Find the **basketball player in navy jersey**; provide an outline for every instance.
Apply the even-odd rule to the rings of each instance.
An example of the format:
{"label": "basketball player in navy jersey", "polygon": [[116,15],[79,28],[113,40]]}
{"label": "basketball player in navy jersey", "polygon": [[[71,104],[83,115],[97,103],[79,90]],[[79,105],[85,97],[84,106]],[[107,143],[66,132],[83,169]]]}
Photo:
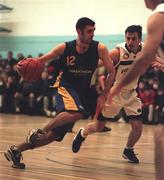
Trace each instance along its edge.
{"label": "basketball player in navy jersey", "polygon": [[105,101],[110,88],[114,82],[115,72],[112,61],[109,57],[107,47],[103,44],[97,41],[93,40],[95,28],[95,22],[87,17],[83,17],[78,20],[76,24],[76,29],[78,36],[76,40],[75,40],[57,45],[54,49],[47,54],[42,56],[37,59],[44,63],[54,58],[59,56],[60,62],[61,71],[62,71],[53,86],[56,92],[56,108],[57,114],[54,119],[53,119],[41,129],[32,129],[28,134],[26,142],[18,145],[11,146],[5,153],[5,157],[12,163],[12,167],[21,169],[25,169],[25,164],[20,162],[22,156],[21,152],[48,144],[54,141],[62,141],[64,137],[68,130],[70,123],[74,123],[76,121],[89,116],[91,112],[88,112],[89,107],[87,102],[90,101],[90,96],[88,92],[90,85],[91,78],[98,64],[98,60],[101,59],[110,74],[109,78],[107,80],[105,88],[102,93],[98,98],[97,103],[99,107],[102,107]]}
{"label": "basketball player in navy jersey", "polygon": [[[134,152],[134,146],[140,138],[142,133],[142,106],[141,101],[138,97],[136,90],[138,83],[138,78],[124,88],[118,96],[113,98],[112,102],[110,104],[106,103],[104,109],[100,115],[99,115],[98,119],[93,122],[89,123],[86,127],[80,128],[78,132],[73,141],[72,148],[73,152],[78,152],[82,143],[86,138],[89,135],[96,132],[100,132],[105,125],[107,119],[112,118],[119,114],[120,110],[123,108],[126,114],[126,118],[128,119],[131,126],[131,130],[129,134],[127,143],[122,155],[124,158],[133,163],[139,163],[139,159],[137,157]],[[115,67],[117,70],[115,78],[114,86],[118,84],[129,70],[136,58],[141,53],[142,47],[142,27],[139,25],[131,25],[126,28],[125,33],[125,38],[126,42],[117,45],[116,48],[110,51],[109,55],[112,59],[114,61]]]}
{"label": "basketball player in navy jersey", "polygon": [[[126,75],[122,81],[113,88],[111,90],[109,94],[109,98],[111,98],[109,101],[111,100],[113,96],[119,93],[121,89],[125,87],[130,83],[136,78],[144,73],[149,66],[156,57],[157,54],[160,58],[160,59],[164,61],[164,8],[164,0],[145,0],[145,4],[147,8],[152,10],[153,11],[152,15],[148,18],[147,25],[147,36],[144,45],[144,47],[141,54],[137,59],[130,70]],[[162,114],[162,115],[158,125],[156,129],[154,138],[155,140],[155,164],[156,176],[156,180],[164,180],[164,111],[160,113]],[[161,63],[161,64],[161,70],[163,66],[163,63]]]}

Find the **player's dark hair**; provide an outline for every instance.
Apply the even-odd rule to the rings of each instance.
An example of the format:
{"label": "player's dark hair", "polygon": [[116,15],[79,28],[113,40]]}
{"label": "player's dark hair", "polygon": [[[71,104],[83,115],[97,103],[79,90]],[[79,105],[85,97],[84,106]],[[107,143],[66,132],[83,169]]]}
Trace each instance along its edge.
{"label": "player's dark hair", "polygon": [[128,26],[125,31],[125,35],[127,32],[132,33],[137,32],[139,38],[141,39],[142,37],[142,26],[138,25],[130,25],[132,26]]}
{"label": "player's dark hair", "polygon": [[78,20],[76,24],[76,29],[78,29],[82,30],[86,27],[85,26],[89,25],[90,26],[94,26],[95,24],[96,23],[92,20],[86,17],[83,17],[79,19]]}

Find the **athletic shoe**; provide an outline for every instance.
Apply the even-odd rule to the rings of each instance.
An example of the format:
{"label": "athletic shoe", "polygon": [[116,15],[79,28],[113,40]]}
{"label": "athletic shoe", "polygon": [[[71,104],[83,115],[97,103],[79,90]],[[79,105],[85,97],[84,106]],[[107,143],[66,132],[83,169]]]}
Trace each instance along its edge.
{"label": "athletic shoe", "polygon": [[23,157],[20,151],[18,150],[17,150],[16,146],[11,146],[4,154],[7,160],[11,162],[12,162],[12,167],[15,168],[19,169],[23,169],[25,168],[25,164],[20,162]]}
{"label": "athletic shoe", "polygon": [[106,126],[99,132],[108,132],[112,130],[112,129]]}
{"label": "athletic shoe", "polygon": [[128,159],[129,162],[134,163],[139,163],[139,159],[135,156],[137,155],[135,154],[133,149],[127,149],[125,148],[123,152],[122,156],[124,159]]}
{"label": "athletic shoe", "polygon": [[78,132],[74,138],[72,144],[72,151],[75,153],[77,153],[80,149],[82,142],[86,139],[82,137],[81,132],[83,129],[84,128],[80,128]]}

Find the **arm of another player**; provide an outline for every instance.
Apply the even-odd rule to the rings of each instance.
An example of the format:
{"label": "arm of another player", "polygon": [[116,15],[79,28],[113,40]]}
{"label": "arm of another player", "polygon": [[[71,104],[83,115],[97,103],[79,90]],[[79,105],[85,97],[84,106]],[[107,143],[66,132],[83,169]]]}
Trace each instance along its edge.
{"label": "arm of another player", "polygon": [[106,98],[109,92],[109,90],[112,86],[115,78],[115,70],[112,59],[109,56],[108,50],[104,44],[101,43],[100,42],[98,47],[99,49],[99,56],[101,60],[102,60],[104,65],[106,69],[110,75],[107,78],[105,82],[104,92],[103,90],[102,95],[104,95]]}
{"label": "arm of another player", "polygon": [[[99,75],[98,79],[100,86],[101,84],[102,90],[104,90],[106,75],[105,77],[105,72],[103,72],[107,69],[104,67],[104,64],[102,60],[100,58],[98,65],[99,66],[98,69],[98,77]],[[116,47],[116,48],[112,50],[109,52],[109,56],[112,60],[114,65],[114,67],[118,67],[117,66],[119,62],[120,56],[120,51],[118,47]]]}
{"label": "arm of another player", "polygon": [[66,45],[67,44],[63,43],[56,46],[56,47],[46,54],[38,58],[38,60],[41,60],[39,61],[44,63],[48,61],[54,59],[52,58],[56,58],[60,55],[63,54],[65,49]]}
{"label": "arm of another player", "polygon": [[117,67],[118,64],[120,59],[120,50],[117,46],[116,48],[110,51],[109,52],[109,56],[112,60],[115,68],[116,67]]}
{"label": "arm of another player", "polygon": [[100,43],[99,44],[98,48],[99,54],[99,56],[105,66],[105,67],[110,74],[111,75],[107,76],[105,83],[104,89],[101,95],[98,97],[96,110],[95,119],[98,115],[102,110],[105,104],[105,102],[107,98],[109,91],[113,84],[115,76],[115,71],[113,63],[110,57],[109,58],[108,50],[104,44]]}

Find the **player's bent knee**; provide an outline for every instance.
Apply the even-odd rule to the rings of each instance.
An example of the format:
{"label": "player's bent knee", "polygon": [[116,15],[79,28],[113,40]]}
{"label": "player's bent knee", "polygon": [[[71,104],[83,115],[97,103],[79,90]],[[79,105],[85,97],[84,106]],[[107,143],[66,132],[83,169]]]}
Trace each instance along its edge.
{"label": "player's bent knee", "polygon": [[28,134],[27,139],[26,137],[26,142],[29,144],[31,149],[34,149],[35,148],[37,143],[45,134],[46,133],[42,131],[44,130],[38,129],[34,129],[30,130],[30,132]]}
{"label": "player's bent knee", "polygon": [[60,133],[55,133],[54,131],[54,141],[60,142],[63,141],[64,138],[67,132],[63,132],[65,131],[62,132],[62,130]]}

